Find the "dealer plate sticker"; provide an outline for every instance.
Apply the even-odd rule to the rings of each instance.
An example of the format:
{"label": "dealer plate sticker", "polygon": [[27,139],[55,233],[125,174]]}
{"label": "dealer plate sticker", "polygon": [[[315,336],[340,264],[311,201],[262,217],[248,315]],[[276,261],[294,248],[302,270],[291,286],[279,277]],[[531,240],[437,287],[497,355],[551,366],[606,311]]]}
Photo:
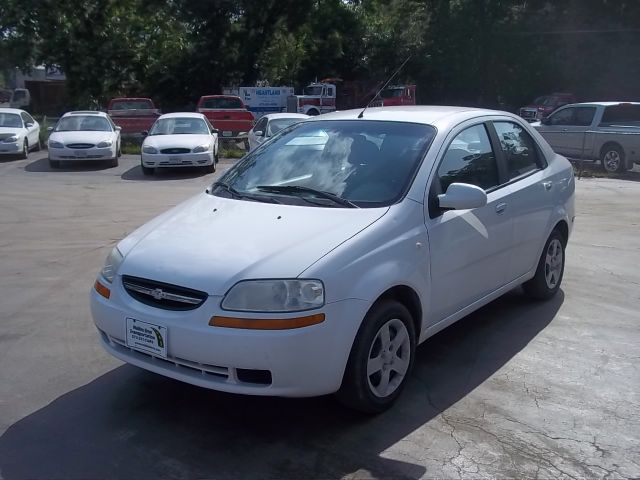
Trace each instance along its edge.
{"label": "dealer plate sticker", "polygon": [[167,357],[167,328],[165,327],[138,320],[131,318],[126,318],[127,326],[127,346],[143,352],[158,356],[165,358]]}

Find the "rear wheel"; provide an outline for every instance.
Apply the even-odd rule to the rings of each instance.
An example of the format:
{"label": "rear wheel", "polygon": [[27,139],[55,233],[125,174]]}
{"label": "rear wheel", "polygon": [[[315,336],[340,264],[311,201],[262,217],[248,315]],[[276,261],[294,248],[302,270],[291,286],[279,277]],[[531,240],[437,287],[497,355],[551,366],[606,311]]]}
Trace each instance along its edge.
{"label": "rear wheel", "polygon": [[612,144],[605,146],[602,151],[601,160],[602,166],[604,170],[610,173],[619,173],[625,171],[625,157],[624,152],[621,147]]}
{"label": "rear wheel", "polygon": [[141,168],[142,172],[145,176],[149,176],[154,174],[154,168],[147,167],[142,164],[141,163]]}
{"label": "rear wheel", "polygon": [[400,394],[412,369],[415,351],[415,331],[412,317],[405,306],[394,300],[385,300],[374,305],[365,318],[358,332],[351,351],[341,387],[337,394],[338,399],[347,406],[366,413],[376,413],[384,411],[392,405]]}
{"label": "rear wheel", "polygon": [[565,261],[565,240],[558,230],[554,230],[546,242],[545,247],[539,260],[535,275],[532,279],[523,284],[524,292],[533,299],[542,300],[550,299],[556,294],[560,287],[563,276]]}

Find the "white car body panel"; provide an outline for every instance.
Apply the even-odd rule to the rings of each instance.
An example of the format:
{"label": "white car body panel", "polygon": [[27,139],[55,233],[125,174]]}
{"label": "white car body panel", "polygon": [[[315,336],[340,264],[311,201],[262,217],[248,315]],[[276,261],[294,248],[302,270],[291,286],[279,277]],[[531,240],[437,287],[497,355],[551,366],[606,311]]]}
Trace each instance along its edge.
{"label": "white car body panel", "polygon": [[[33,119],[33,124],[27,127],[22,115],[28,113],[22,110],[13,108],[0,108],[0,113],[7,113],[21,115],[22,127],[0,127],[0,154],[7,154],[14,155],[23,152],[25,138],[27,140],[28,146],[28,150],[32,150],[37,148],[39,144],[40,126],[38,122]],[[9,135],[15,135],[19,138],[14,142],[6,142],[1,139]]]}
{"label": "white car body panel", "polygon": [[[299,121],[303,121],[311,117],[307,115],[294,113],[278,113],[272,114],[263,115],[256,123],[252,129],[248,132],[249,151],[253,150],[259,146],[271,136],[267,134],[269,128],[268,123],[275,119],[295,119]],[[264,135],[258,136],[255,132],[260,129],[263,129]]]}
{"label": "white car body panel", "polygon": [[[261,395],[307,396],[334,393],[340,386],[346,363],[356,334],[367,311],[383,293],[394,287],[408,288],[418,297],[421,310],[419,342],[532,277],[549,233],[562,221],[570,234],[574,218],[574,181],[571,166],[565,158],[555,154],[535,130],[519,117],[508,113],[455,107],[388,107],[367,109],[363,119],[432,124],[438,131],[404,199],[388,207],[367,209],[321,208],[253,202],[200,194],[141,227],[117,245],[124,258],[107,299],[92,291],[92,312],[106,350],[122,360],[186,382],[223,391]],[[522,126],[536,141],[549,166],[488,192],[488,205],[470,210],[449,210],[431,219],[428,209],[429,189],[438,163],[457,132],[474,123],[503,119]],[[305,313],[255,313],[222,311],[221,302],[231,286],[244,279],[297,278],[322,280],[325,291],[325,306]],[[122,286],[121,275],[147,278],[206,292],[205,304],[188,312],[169,311],[142,304],[131,297]],[[123,345],[126,316],[169,328],[168,361],[136,352]],[[327,319],[319,324],[291,330],[263,331],[208,326],[210,317],[217,315],[251,318],[290,318],[321,311]],[[272,373],[271,385],[257,385],[240,381],[235,373],[237,368],[268,370]],[[332,113],[310,121],[356,119],[360,110]],[[211,365],[223,367],[224,376],[213,378],[207,372]]]}
{"label": "white car body panel", "polygon": [[[81,160],[101,160],[112,159],[116,157],[120,139],[120,134],[118,130],[109,132],[107,131],[70,131],[52,132],[49,138],[49,142],[56,141],[61,143],[66,146],[63,148],[49,148],[48,154],[51,160],[60,160],[64,161]],[[92,145],[92,147],[79,149],[71,148],[67,146],[75,144],[83,144]],[[110,141],[112,145],[100,148],[96,146],[102,141]]]}
{"label": "white car body panel", "polygon": [[[219,150],[218,133],[212,133],[211,135],[203,134],[188,134],[154,135],[147,136],[142,145],[142,162],[144,166],[152,168],[158,167],[169,168],[192,166],[209,166],[215,163]],[[199,113],[186,112],[161,115],[156,121],[168,118],[197,118],[202,119],[209,124],[205,116]],[[196,153],[191,152],[194,148],[206,144],[210,146],[208,151]],[[190,152],[180,153],[164,153],[160,152],[167,149],[186,149]],[[152,154],[144,152],[145,145],[155,148],[159,153]]]}

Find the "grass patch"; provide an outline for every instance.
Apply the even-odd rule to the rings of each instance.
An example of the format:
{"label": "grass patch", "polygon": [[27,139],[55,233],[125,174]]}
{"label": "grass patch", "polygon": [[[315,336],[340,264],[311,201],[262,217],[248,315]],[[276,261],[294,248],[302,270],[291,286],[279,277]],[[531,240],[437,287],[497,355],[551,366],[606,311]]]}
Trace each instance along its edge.
{"label": "grass patch", "polygon": [[233,159],[238,159],[243,157],[246,153],[246,151],[238,148],[229,148],[224,146],[220,148],[220,152],[219,156],[222,158]]}
{"label": "grass patch", "polygon": [[132,155],[138,155],[141,153],[141,149],[142,139],[122,138],[121,143],[121,150],[123,154]]}

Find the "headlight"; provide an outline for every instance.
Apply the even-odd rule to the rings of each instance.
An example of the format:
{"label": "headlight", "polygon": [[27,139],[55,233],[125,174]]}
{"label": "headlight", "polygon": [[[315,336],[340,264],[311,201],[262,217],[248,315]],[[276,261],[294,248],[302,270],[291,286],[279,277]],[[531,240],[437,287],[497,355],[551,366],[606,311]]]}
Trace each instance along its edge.
{"label": "headlight", "polygon": [[206,145],[201,145],[196,147],[191,151],[194,153],[200,153],[208,151],[211,147],[211,145],[209,144],[204,144]]}
{"label": "headlight", "polygon": [[318,308],[324,305],[324,288],[322,282],[318,280],[307,280],[292,279],[288,280],[252,280],[239,282],[228,292],[223,301],[221,307],[226,310],[260,312],[291,312],[307,310]]}
{"label": "headlight", "polygon": [[64,144],[61,142],[50,140],[49,140],[48,144],[49,148],[64,148]]}
{"label": "headlight", "polygon": [[106,140],[97,144],[97,148],[106,148],[112,146],[113,142],[112,140]]}
{"label": "headlight", "polygon": [[3,142],[8,143],[14,143],[18,141],[18,137],[17,135],[13,135],[9,137],[8,137],[3,140]]}
{"label": "headlight", "polygon": [[101,274],[109,283],[113,282],[117,271],[123,259],[123,257],[119,250],[115,246],[108,256],[106,260],[103,268]]}
{"label": "headlight", "polygon": [[152,146],[146,145],[142,147],[142,150],[143,152],[149,154],[156,154],[158,153],[158,149]]}

